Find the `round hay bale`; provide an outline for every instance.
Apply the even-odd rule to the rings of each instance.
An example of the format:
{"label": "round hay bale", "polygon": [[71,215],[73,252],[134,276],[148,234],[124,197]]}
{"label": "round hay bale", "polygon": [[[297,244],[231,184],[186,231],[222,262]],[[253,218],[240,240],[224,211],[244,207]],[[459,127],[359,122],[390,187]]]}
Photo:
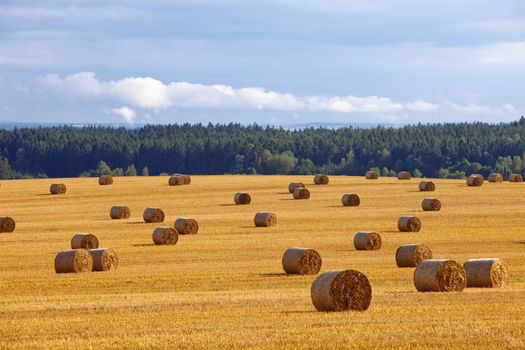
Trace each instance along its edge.
{"label": "round hay bale", "polygon": [[251,203],[251,197],[248,193],[244,192],[237,192],[234,196],[234,200],[235,204],[240,205],[247,205]]}
{"label": "round hay bale", "polygon": [[99,248],[97,249],[90,249],[89,252],[93,260],[93,267],[92,271],[105,271],[117,269],[119,260],[117,255],[115,251],[109,248]]}
{"label": "round hay bale", "polygon": [[165,172],[163,172],[158,175],[160,176],[169,176],[169,174]]}
{"label": "round hay bale", "polygon": [[4,216],[0,216],[0,233],[9,233],[14,231],[16,226],[16,224],[14,220],[10,217]]}
{"label": "round hay bale", "polygon": [[396,252],[396,260],[397,266],[401,268],[408,267],[416,267],[423,261],[428,259],[432,259],[432,253],[430,249],[426,245],[422,244],[410,244],[406,245],[403,245],[398,248]]}
{"label": "round hay bale", "polygon": [[314,176],[314,183],[317,185],[327,185],[329,182],[329,177],[326,175],[322,174],[318,174]]}
{"label": "round hay bale", "polygon": [[54,264],[56,273],[78,273],[92,271],[93,267],[93,259],[91,255],[88,250],[84,249],[74,249],[72,250],[66,250],[58,253],[55,258]]}
{"label": "round hay bale", "polygon": [[189,218],[177,218],[174,225],[175,228],[179,234],[197,234],[199,227],[198,223],[196,220]]}
{"label": "round hay bale", "polygon": [[112,185],[113,183],[113,177],[110,175],[102,175],[104,176],[100,176],[98,180],[100,186],[101,185]]}
{"label": "round hay bale", "polygon": [[372,296],[372,289],[368,279],[364,274],[358,271],[349,269],[350,270],[338,270],[326,272],[318,276],[313,283],[311,287],[311,296],[313,304],[318,311],[345,311],[349,310],[362,311],[367,310],[370,304]]}
{"label": "round hay bale", "polygon": [[308,189],[304,188],[296,188],[293,193],[293,198],[296,199],[309,199],[310,197],[310,192]]}
{"label": "round hay bale", "polygon": [[426,211],[439,211],[441,208],[441,203],[438,199],[432,198],[424,198],[421,205],[423,210]]}
{"label": "round hay bale", "polygon": [[367,179],[378,179],[379,176],[377,172],[373,170],[370,170],[366,172],[365,177]]}
{"label": "round hay bale", "polygon": [[168,183],[169,183],[170,186],[179,186],[184,185],[184,177],[181,175],[172,175],[169,179]]}
{"label": "round hay bale", "polygon": [[178,233],[176,229],[169,227],[157,227],[153,232],[152,236],[153,242],[157,245],[174,245],[177,243],[178,239]]}
{"label": "round hay bale", "polygon": [[343,207],[344,206],[359,206],[360,204],[360,197],[356,194],[344,194],[341,199]]}
{"label": "round hay bale", "polygon": [[465,287],[467,282],[464,268],[460,264],[453,260],[439,259],[429,259],[421,262],[416,268],[414,274],[414,284],[417,290],[422,292],[429,291],[441,292],[462,291]]}
{"label": "round hay bale", "polygon": [[277,218],[276,214],[267,212],[257,212],[254,218],[254,222],[256,227],[271,227],[277,225]]}
{"label": "round hay bale", "polygon": [[99,247],[99,243],[98,239],[95,235],[86,233],[77,233],[79,234],[75,234],[71,240],[71,248],[74,249],[92,249],[97,248]]}
{"label": "round hay bale", "polygon": [[482,186],[484,181],[484,177],[482,175],[478,174],[471,174],[467,179],[467,185],[470,186]]}
{"label": "round hay bale", "polygon": [[130,217],[131,213],[130,208],[124,205],[115,205],[117,206],[113,206],[110,210],[110,215],[111,219],[127,219]]}
{"label": "round hay bale", "polygon": [[511,174],[509,178],[509,182],[523,182],[523,176],[520,174]]}
{"label": "round hay bale", "polygon": [[50,193],[53,194],[65,194],[66,192],[66,185],[61,183],[55,183],[50,186]]}
{"label": "round hay bale", "polygon": [[146,208],[143,214],[143,218],[145,222],[150,223],[161,223],[164,221],[165,215],[161,208]]}
{"label": "round hay bale", "polygon": [[184,185],[190,185],[191,183],[191,177],[188,175],[183,175]]}
{"label": "round hay bale", "polygon": [[292,193],[294,192],[296,188],[305,188],[305,187],[304,183],[300,182],[293,182],[289,184],[288,189],[290,193]]}
{"label": "round hay bale", "polygon": [[435,191],[435,184],[431,181],[421,181],[419,184],[419,190],[422,191]]}
{"label": "round hay bale", "polygon": [[502,174],[498,173],[491,173],[488,178],[488,182],[496,183],[497,182],[503,182],[503,178]]}
{"label": "round hay bale", "polygon": [[399,171],[397,175],[398,180],[410,180],[411,178],[411,174],[407,171]]}
{"label": "round hay bale", "polygon": [[312,274],[316,274],[320,271],[322,263],[321,257],[317,251],[313,249],[309,248],[302,248],[298,247],[296,248],[290,248],[286,250],[283,256],[282,260],[282,264],[284,271],[288,274],[299,274],[303,275]]}
{"label": "round hay bale", "polygon": [[380,235],[375,232],[367,231],[357,232],[354,238],[354,246],[356,250],[380,250],[382,243]]}
{"label": "round hay bale", "polygon": [[505,286],[508,282],[509,276],[508,269],[505,263],[498,258],[484,258],[482,259],[471,259],[466,261],[463,266],[465,270],[467,279],[467,287],[490,288],[500,288]]}
{"label": "round hay bale", "polygon": [[418,217],[412,216],[403,216],[399,218],[398,223],[398,227],[399,231],[406,232],[419,232],[421,228],[421,222]]}

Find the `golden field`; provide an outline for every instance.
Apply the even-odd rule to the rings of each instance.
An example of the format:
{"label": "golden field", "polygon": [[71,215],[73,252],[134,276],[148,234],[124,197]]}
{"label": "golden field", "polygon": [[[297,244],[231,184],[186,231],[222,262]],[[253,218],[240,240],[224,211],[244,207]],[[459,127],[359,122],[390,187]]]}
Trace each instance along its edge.
{"label": "golden field", "polygon": [[[112,186],[99,186],[96,178],[23,180],[1,181],[0,214],[13,217],[17,225],[15,232],[0,234],[0,349],[59,348],[64,349],[153,348],[180,349],[206,348],[321,349],[373,348],[420,349],[512,349],[525,348],[525,183],[486,183],[480,188],[467,187],[464,180],[435,180],[436,192],[418,192],[419,179],[400,181],[394,178],[367,180],[362,177],[331,176],[328,186],[313,186],[313,176],[193,176],[190,186],[168,186],[168,177],[118,177]],[[432,249],[435,258],[450,258],[462,263],[468,258],[501,257],[507,262],[511,275],[509,285],[502,289],[467,289],[459,293],[419,293],[412,283],[413,269],[397,269],[394,255],[398,245],[407,243],[424,243]],[[367,274],[373,289],[372,303],[366,312],[318,313],[310,302],[310,286],[316,276],[287,276],[282,272],[281,257],[286,248],[296,246],[316,248],[323,260],[322,272],[334,269],[355,269]],[[56,252],[70,248],[70,238],[77,232],[94,233],[102,246],[113,248],[119,254],[120,264],[116,271],[56,275],[53,263]],[[200,226],[198,235],[181,235],[176,246],[154,246],[151,237],[153,229],[160,225],[143,223],[142,212],[147,207],[161,207],[166,214],[165,225],[172,225],[177,217],[186,216],[196,219]],[[383,245],[380,251],[356,251],[353,246],[354,233],[362,230],[376,231],[382,236]],[[397,232],[397,218],[410,214],[419,216],[423,229],[418,233]],[[277,213],[278,225],[272,228],[255,228],[252,220],[257,210]],[[290,181],[304,181],[312,193],[310,200],[293,200],[286,187]],[[133,213],[128,220],[110,220],[109,209],[114,204],[128,205]],[[436,197],[442,201],[441,212],[423,212],[420,207],[423,197]],[[361,197],[361,207],[341,207],[341,196],[352,191]],[[252,197],[252,205],[234,206],[232,197],[236,191],[248,191]],[[68,186],[66,195],[49,195],[49,184],[63,181]]]}

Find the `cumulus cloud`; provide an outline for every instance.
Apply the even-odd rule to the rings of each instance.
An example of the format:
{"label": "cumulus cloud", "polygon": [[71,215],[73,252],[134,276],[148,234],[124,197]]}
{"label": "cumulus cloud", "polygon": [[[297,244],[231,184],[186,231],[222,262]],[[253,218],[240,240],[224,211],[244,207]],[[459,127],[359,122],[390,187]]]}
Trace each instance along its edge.
{"label": "cumulus cloud", "polygon": [[135,111],[125,106],[121,106],[123,107],[112,109],[112,112],[123,117],[129,124],[134,123],[135,119],[136,119],[136,115]]}

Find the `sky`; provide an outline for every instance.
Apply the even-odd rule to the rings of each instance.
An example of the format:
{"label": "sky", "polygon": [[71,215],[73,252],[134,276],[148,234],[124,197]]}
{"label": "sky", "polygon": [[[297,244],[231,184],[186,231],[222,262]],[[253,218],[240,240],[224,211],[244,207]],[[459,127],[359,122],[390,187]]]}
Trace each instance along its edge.
{"label": "sky", "polygon": [[64,1],[0,0],[0,122],[101,123],[253,123],[277,125],[297,125],[309,123],[367,123],[394,124],[468,121],[503,122],[516,120],[525,113],[525,1],[521,0],[300,0],[178,0]]}

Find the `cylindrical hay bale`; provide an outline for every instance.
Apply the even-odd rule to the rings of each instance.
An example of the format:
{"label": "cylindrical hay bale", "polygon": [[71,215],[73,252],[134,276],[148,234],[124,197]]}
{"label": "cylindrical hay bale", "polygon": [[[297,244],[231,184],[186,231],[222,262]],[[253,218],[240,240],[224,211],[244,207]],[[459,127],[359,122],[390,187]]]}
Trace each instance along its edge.
{"label": "cylindrical hay bale", "polygon": [[296,199],[309,199],[310,197],[310,192],[308,189],[304,188],[296,188],[293,193],[293,198]]}
{"label": "cylindrical hay bale", "polygon": [[129,207],[122,205],[117,205],[112,207],[110,211],[110,215],[111,219],[126,219],[130,217],[131,213]]}
{"label": "cylindrical hay bale", "polygon": [[520,174],[511,174],[509,178],[509,182],[523,182],[523,176]]}
{"label": "cylindrical hay bale", "polygon": [[407,171],[399,171],[397,175],[398,180],[410,180],[411,178],[411,174]]}
{"label": "cylindrical hay bale", "polygon": [[9,233],[14,231],[16,226],[16,224],[14,220],[10,217],[4,216],[0,216],[0,233]]}
{"label": "cylindrical hay bale", "polygon": [[82,233],[77,233],[79,234],[75,234],[71,240],[71,248],[74,249],[91,249],[98,248],[99,246],[99,242],[96,236],[92,234]]}
{"label": "cylindrical hay bale", "polygon": [[158,175],[160,176],[169,176],[169,174],[165,172],[163,172]]}
{"label": "cylindrical hay bale", "polygon": [[288,189],[290,193],[293,193],[296,188],[305,188],[305,187],[304,183],[298,182],[292,182],[291,184],[290,182]]}
{"label": "cylindrical hay bale", "polygon": [[159,208],[146,208],[143,214],[143,218],[145,222],[150,223],[162,223],[164,220],[165,216],[163,211]]}
{"label": "cylindrical hay bale", "polygon": [[366,172],[365,177],[367,179],[378,179],[379,176],[377,172],[372,170]]}
{"label": "cylindrical hay bale", "polygon": [[99,176],[98,183],[99,181],[99,185],[109,185],[113,184],[113,177],[109,175],[105,175],[100,177]]}
{"label": "cylindrical hay bale", "polygon": [[181,175],[172,175],[169,179],[169,181],[168,182],[170,186],[177,186],[184,185],[184,177]]}
{"label": "cylindrical hay bale", "polygon": [[113,270],[118,267],[118,255],[112,249],[108,248],[99,248],[97,249],[90,249],[89,252],[91,254],[93,261],[93,267],[92,271],[104,271]]}
{"label": "cylindrical hay bale", "polygon": [[256,227],[268,227],[275,226],[277,223],[277,218],[276,214],[267,212],[257,212],[254,218],[254,222]]}
{"label": "cylindrical hay bale", "polygon": [[234,200],[235,204],[240,205],[246,205],[251,203],[251,197],[248,193],[244,192],[239,192],[234,195]]}
{"label": "cylindrical hay bale", "polygon": [[313,304],[318,311],[345,311],[349,310],[362,311],[367,310],[370,304],[372,296],[372,289],[368,279],[364,274],[358,271],[349,269],[350,270],[338,270],[326,272],[318,276],[313,283],[311,287],[311,296]]}
{"label": "cylindrical hay bale", "polygon": [[314,176],[314,183],[318,185],[327,185],[329,182],[329,177],[326,175],[322,174],[318,174]]}
{"label": "cylindrical hay bale", "polygon": [[199,227],[198,223],[196,220],[189,218],[177,218],[174,225],[175,228],[179,234],[197,234]]}
{"label": "cylindrical hay bale", "polygon": [[358,232],[354,237],[354,246],[356,250],[380,250],[382,243],[380,235],[375,232]]}
{"label": "cylindrical hay bale", "polygon": [[453,260],[439,259],[429,259],[421,262],[416,268],[414,274],[414,284],[417,290],[421,292],[429,291],[442,292],[462,291],[465,287],[467,282],[464,268],[460,264]]}
{"label": "cylindrical hay bale", "polygon": [[417,217],[413,216],[403,216],[399,218],[398,223],[398,229],[403,232],[419,232],[421,228],[421,222]]}
{"label": "cylindrical hay bale", "polygon": [[288,274],[299,274],[303,275],[310,274],[317,274],[320,270],[322,263],[321,257],[317,251],[313,249],[309,248],[290,248],[285,251],[282,260],[282,264],[284,271]]}
{"label": "cylindrical hay bale", "polygon": [[91,255],[88,250],[84,249],[74,249],[72,250],[67,250],[60,252],[56,255],[54,264],[56,273],[76,273],[92,271],[93,267],[93,259]]}
{"label": "cylindrical hay bale", "polygon": [[503,178],[502,174],[498,173],[491,173],[488,178],[488,181],[491,182],[503,182]]}
{"label": "cylindrical hay bale", "polygon": [[359,206],[360,204],[360,197],[356,194],[344,194],[341,199],[343,206]]}
{"label": "cylindrical hay bale", "polygon": [[190,185],[191,183],[191,177],[188,175],[183,175],[183,179],[184,185]]}
{"label": "cylindrical hay bale", "polygon": [[153,242],[157,245],[174,245],[177,243],[178,239],[178,233],[176,229],[169,227],[157,227],[153,232],[152,236]]}
{"label": "cylindrical hay bale", "polygon": [[422,209],[425,211],[439,211],[441,208],[441,203],[438,199],[432,198],[424,198],[422,202]]}
{"label": "cylindrical hay bale", "polygon": [[421,262],[425,260],[432,259],[432,253],[430,249],[426,245],[422,244],[410,244],[406,245],[403,245],[398,248],[396,252],[396,262],[398,267],[417,267]]}
{"label": "cylindrical hay bale", "polygon": [[478,174],[471,174],[467,179],[467,185],[470,186],[482,186],[484,181],[484,177],[482,175]]}
{"label": "cylindrical hay bale", "polygon": [[66,192],[66,185],[61,183],[55,183],[50,186],[50,193],[53,194],[65,194]]}
{"label": "cylindrical hay bale", "polygon": [[419,184],[419,190],[422,191],[435,191],[435,184],[431,181],[421,181]]}
{"label": "cylindrical hay bale", "polygon": [[466,261],[463,266],[465,270],[467,279],[467,287],[490,288],[500,288],[504,286],[508,283],[509,274],[506,264],[497,258],[486,258],[482,259],[471,259]]}

